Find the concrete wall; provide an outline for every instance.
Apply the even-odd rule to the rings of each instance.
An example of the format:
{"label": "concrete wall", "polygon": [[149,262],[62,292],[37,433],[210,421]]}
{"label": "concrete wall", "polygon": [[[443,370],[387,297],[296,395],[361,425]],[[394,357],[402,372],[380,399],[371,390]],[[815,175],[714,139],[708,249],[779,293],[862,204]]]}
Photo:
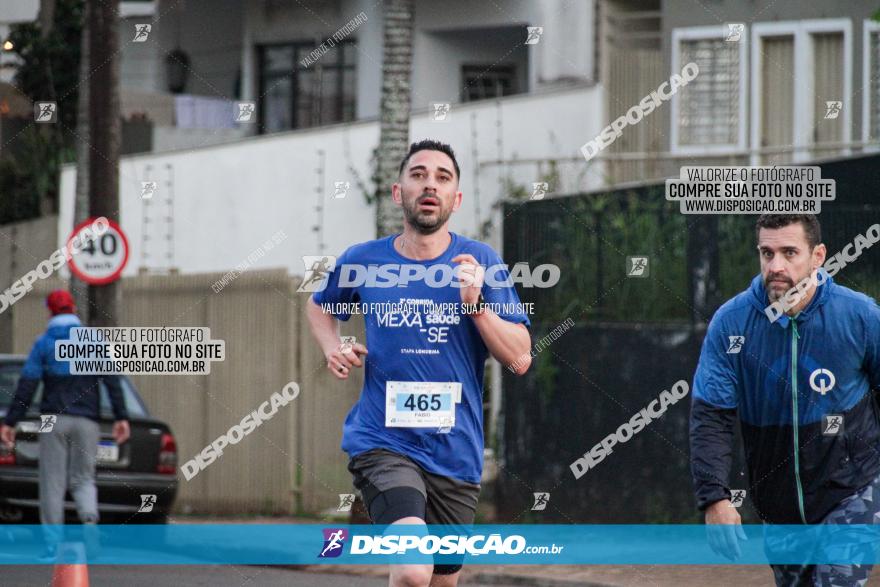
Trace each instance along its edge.
{"label": "concrete wall", "polygon": [[449,102],[454,104],[461,101],[460,96],[465,84],[462,75],[462,66],[467,65],[481,66],[480,72],[489,73],[494,66],[514,66],[516,74],[515,81],[515,93],[524,93],[530,89],[529,70],[529,46],[524,45],[524,27],[507,27],[435,32],[421,34],[416,38],[413,77],[412,105],[417,109],[427,108],[431,102]]}
{"label": "concrete wall", "polygon": [[[564,81],[568,83],[592,80],[594,33],[594,0],[586,0],[573,3],[560,0],[510,1],[499,4],[454,0],[446,2],[421,1],[416,3],[414,41],[412,103],[414,109],[425,108],[427,103],[447,96],[453,102],[458,102],[461,83],[460,67],[463,62],[516,63],[521,77],[519,91],[532,91]],[[262,0],[246,3],[242,9],[244,24],[242,51],[243,92],[250,100],[257,96],[258,63],[255,47],[261,44],[310,40],[323,41],[362,11],[368,18],[350,36],[358,45],[356,119],[372,118],[379,115],[383,37],[381,4],[367,0],[331,0],[309,4],[308,9],[293,1]],[[525,46],[526,26],[544,26],[544,35],[538,44]],[[220,18],[237,18],[235,9],[220,17],[212,13],[212,22]],[[187,7],[187,13],[197,10],[198,3]]]}
{"label": "concrete wall", "polygon": [[[369,184],[371,152],[378,142],[378,122],[364,122],[270,135],[207,148],[123,157],[120,167],[120,220],[132,250],[124,275],[135,275],[141,269],[167,269],[171,264],[185,274],[227,270],[246,259],[247,255],[278,230],[284,230],[289,237],[255,264],[255,268],[286,267],[292,275],[303,273],[302,255],[339,254],[349,245],[375,238],[374,209],[367,204],[357,178]],[[590,172],[578,150],[582,144],[599,132],[603,120],[599,86],[594,86],[455,106],[445,122],[432,122],[424,111],[411,119],[411,140],[432,137],[452,144],[463,171],[460,186],[464,196],[462,208],[452,216],[451,229],[469,236],[478,236],[481,223],[493,220],[497,229],[503,219],[491,206],[507,193],[501,182],[508,177],[531,190],[531,183],[539,180],[539,170],[535,164],[519,165],[514,161],[532,158],[571,159],[560,185],[550,189],[560,194],[598,187],[602,178]],[[68,166],[62,171],[59,230],[66,235],[72,225],[75,168]],[[152,200],[141,200],[141,182],[150,179],[160,183]],[[335,180],[352,184],[345,199],[333,199]],[[480,166],[495,159],[506,163]],[[498,247],[501,241],[494,237],[487,239]]]}
{"label": "concrete wall", "polygon": [[[26,273],[48,258],[51,253],[58,248],[58,217],[53,215],[22,222],[0,225],[0,291],[4,291]],[[8,308],[0,314],[0,353],[18,351],[22,349],[13,346],[13,311]]]}

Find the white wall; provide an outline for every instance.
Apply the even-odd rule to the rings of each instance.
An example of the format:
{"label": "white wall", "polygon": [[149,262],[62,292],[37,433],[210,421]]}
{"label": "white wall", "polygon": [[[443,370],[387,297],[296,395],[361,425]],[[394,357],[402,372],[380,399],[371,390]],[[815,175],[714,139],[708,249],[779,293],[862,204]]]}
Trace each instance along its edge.
{"label": "white wall", "polygon": [[[460,64],[477,62],[488,53],[496,57],[489,62],[514,63],[519,67],[526,67],[521,53],[527,53],[529,83],[521,84],[519,91],[532,91],[564,81],[573,82],[592,80],[594,53],[594,0],[510,0],[503,2],[474,2],[470,0],[449,0],[445,2],[419,2],[416,11],[416,48],[413,71],[413,105],[418,108],[420,95],[440,93],[441,86],[448,86],[453,99],[457,101],[460,82]],[[453,32],[481,31],[484,37],[473,41],[469,46],[461,47],[443,34]],[[537,44],[524,46],[527,25],[543,27],[543,35]],[[503,31],[516,30],[513,39],[503,39],[504,46],[499,46]],[[485,29],[495,29],[499,34],[485,36]]]}
{"label": "white wall", "polygon": [[521,93],[529,91],[530,87],[528,76],[529,65],[528,46],[524,45],[525,28],[484,28],[462,31],[424,32],[416,36],[412,76],[412,104],[415,109],[426,108],[430,102],[444,102],[459,103],[463,84],[462,65],[481,66],[481,73],[495,66],[514,65],[516,72],[516,92]]}
{"label": "white wall", "polygon": [[[374,238],[374,209],[367,205],[348,166],[353,166],[367,182],[370,178],[369,157],[378,140],[378,122],[363,122],[271,135],[206,148],[124,157],[120,167],[120,221],[130,240],[131,252],[125,275],[136,274],[142,262],[145,203],[140,197],[141,181],[152,179],[160,182],[159,191],[149,203],[150,258],[146,267],[161,268],[168,243],[160,238],[170,229],[173,235],[174,264],[183,273],[230,270],[279,229],[285,231],[289,238],[256,263],[255,267],[285,267],[293,273],[302,274],[302,255],[337,254],[349,245]],[[411,121],[411,139],[433,138],[452,144],[463,172],[460,185],[464,195],[463,207],[452,217],[451,230],[476,237],[479,224],[492,216],[491,205],[500,196],[500,179],[509,172],[518,182],[529,186],[538,179],[534,166],[496,166],[477,174],[475,161],[539,157],[580,157],[579,146],[598,133],[603,120],[599,87],[584,87],[577,89],[453,107],[447,122],[432,122],[424,111],[416,114]],[[67,165],[62,173],[58,240],[66,239],[72,227],[75,168]],[[174,174],[173,224],[162,221],[166,182]],[[318,201],[324,206],[324,251],[319,250],[318,234],[311,229],[318,223]],[[352,185],[346,199],[332,199],[334,181],[349,181]],[[319,148],[325,152],[326,162],[322,193],[318,193]],[[579,189],[595,188],[599,181],[587,174]],[[476,193],[480,198],[480,216],[476,216]],[[574,163],[575,169],[586,169],[586,162]],[[497,247],[497,237],[489,240]]]}
{"label": "white wall", "polygon": [[539,0],[540,12],[536,26],[542,26],[544,30],[539,43],[531,46],[534,58],[532,75],[535,87],[553,84],[561,80],[594,80],[593,70],[595,59],[595,0],[585,0],[574,2],[559,2],[559,0]]}
{"label": "white wall", "polygon": [[[514,62],[522,78],[519,91],[531,91],[563,81],[586,81],[592,78],[594,0],[509,0],[501,3],[465,0],[425,1],[416,2],[412,100],[413,108],[417,110],[446,94],[453,103],[459,100],[461,80],[460,67],[462,63],[487,62]],[[363,10],[368,19],[349,36],[358,43],[356,117],[360,119],[378,117],[381,89],[382,39],[382,4],[371,0],[331,0],[309,4],[309,11],[296,2],[274,2],[256,0],[246,3],[243,12],[242,52],[240,58],[243,74],[244,95],[253,98],[257,89],[257,57],[254,46],[265,43],[325,39]],[[538,44],[525,46],[526,26],[544,26],[544,35]],[[494,41],[483,36],[468,40],[466,34],[487,29],[504,30]],[[238,18],[234,10],[216,12],[211,21]],[[186,6],[189,13],[194,9],[195,4]]]}
{"label": "white wall", "polygon": [[[120,86],[131,89],[154,91],[164,84],[164,55],[160,51],[155,19],[155,4],[149,3],[121,2],[120,7],[120,15],[118,27],[118,39],[121,50],[120,69]],[[133,42],[135,35],[136,25],[149,24],[153,27],[144,42]]]}

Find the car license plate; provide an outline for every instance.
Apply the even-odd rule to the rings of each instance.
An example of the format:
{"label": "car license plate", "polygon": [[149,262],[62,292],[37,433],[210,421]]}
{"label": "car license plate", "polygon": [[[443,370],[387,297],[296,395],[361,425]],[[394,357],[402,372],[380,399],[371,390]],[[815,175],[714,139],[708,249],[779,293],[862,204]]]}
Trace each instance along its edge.
{"label": "car license plate", "polygon": [[118,461],[119,455],[119,447],[115,442],[109,441],[103,441],[98,443],[97,452],[97,463],[112,463]]}

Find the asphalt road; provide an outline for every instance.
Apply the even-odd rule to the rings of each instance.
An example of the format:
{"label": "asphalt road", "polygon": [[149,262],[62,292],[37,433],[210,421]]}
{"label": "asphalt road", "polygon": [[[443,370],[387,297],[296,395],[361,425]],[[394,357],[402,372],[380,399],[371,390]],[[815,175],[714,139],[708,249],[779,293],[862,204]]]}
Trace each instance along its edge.
{"label": "asphalt road", "polygon": [[[128,566],[91,565],[89,569],[90,587],[177,587],[243,587],[247,586],[288,587],[324,586],[329,587],[384,587],[388,582],[374,577],[362,578],[349,575],[339,575],[317,574],[278,568],[250,566],[172,566],[168,565]],[[53,567],[49,565],[35,566],[3,566],[0,571],[2,585],[12,587],[47,587],[51,585]]]}
{"label": "asphalt road", "polygon": [[[90,587],[253,587],[257,586],[278,587],[387,587],[387,580],[374,577],[359,577],[347,574],[312,573],[280,568],[254,566],[226,565],[203,566],[189,565],[184,566],[168,565],[131,566],[92,565],[89,569]],[[50,587],[53,569],[52,565],[24,566],[1,565],[0,570],[0,583],[4,587]],[[462,581],[460,585],[476,586],[481,584]],[[504,587],[494,583],[492,587]]]}

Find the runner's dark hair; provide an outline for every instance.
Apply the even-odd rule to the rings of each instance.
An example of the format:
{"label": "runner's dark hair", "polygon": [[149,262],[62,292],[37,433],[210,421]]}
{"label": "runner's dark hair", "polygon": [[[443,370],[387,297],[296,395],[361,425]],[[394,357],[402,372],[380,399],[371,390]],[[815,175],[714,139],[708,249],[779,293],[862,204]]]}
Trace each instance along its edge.
{"label": "runner's dark hair", "polygon": [[798,222],[802,224],[804,229],[807,241],[811,249],[821,243],[821,228],[816,215],[806,214],[795,215],[791,214],[762,214],[758,219],[756,223],[756,239],[758,238],[761,228],[770,229],[778,229]]}
{"label": "runner's dark hair", "polygon": [[403,174],[404,169],[412,155],[423,150],[432,150],[442,152],[449,156],[453,163],[456,179],[460,179],[460,170],[453,150],[450,145],[431,139],[425,139],[418,142],[412,143],[407,154],[403,159],[399,168],[399,176]]}

